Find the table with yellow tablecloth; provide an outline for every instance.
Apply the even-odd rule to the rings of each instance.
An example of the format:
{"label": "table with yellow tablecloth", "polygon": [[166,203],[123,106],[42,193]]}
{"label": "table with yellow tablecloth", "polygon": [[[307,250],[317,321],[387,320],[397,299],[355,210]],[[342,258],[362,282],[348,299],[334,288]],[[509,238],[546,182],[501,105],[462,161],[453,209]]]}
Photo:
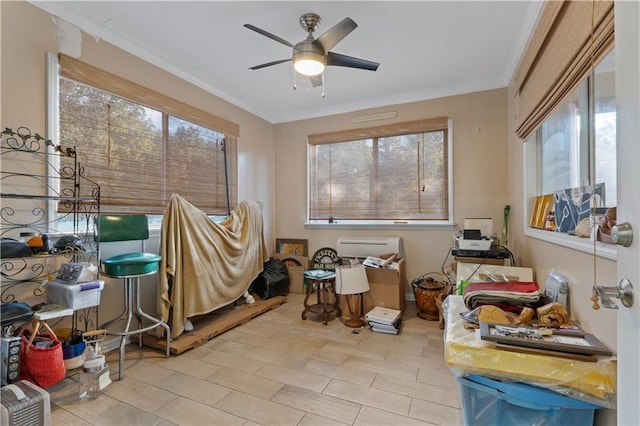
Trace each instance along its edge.
{"label": "table with yellow tablecloth", "polygon": [[464,328],[464,321],[459,315],[467,311],[462,296],[450,295],[443,304],[446,321],[446,327],[444,336],[445,350],[445,359],[450,369],[458,376],[476,374],[498,379],[518,381],[546,388],[570,397],[582,400],[610,408],[616,408],[617,372],[617,365],[615,357],[599,357],[597,362],[580,361],[562,357],[507,351],[496,347],[494,342],[481,340],[479,330],[469,330]]}

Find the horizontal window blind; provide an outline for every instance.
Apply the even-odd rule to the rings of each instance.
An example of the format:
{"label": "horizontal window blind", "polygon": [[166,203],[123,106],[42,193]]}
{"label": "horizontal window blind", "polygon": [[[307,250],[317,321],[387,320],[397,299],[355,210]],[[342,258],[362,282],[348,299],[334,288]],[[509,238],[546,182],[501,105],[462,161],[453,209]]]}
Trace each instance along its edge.
{"label": "horizontal window blind", "polygon": [[240,137],[239,125],[176,100],[96,67],[63,54],[59,54],[60,76],[95,87],[129,100],[167,113],[235,137]]}
{"label": "horizontal window blind", "polygon": [[[79,161],[86,176],[101,186],[101,213],[130,213],[163,214],[172,194],[176,192],[209,215],[224,215],[237,204],[237,126],[213,116],[162,96],[102,71],[98,73],[99,78],[92,74],[95,68],[62,55],[62,64],[73,64],[73,72],[62,72],[59,81],[60,138],[63,145],[77,147]],[[231,131],[227,134],[214,127],[218,124]],[[78,81],[73,77],[92,75]],[[185,106],[185,114],[177,115],[180,111]]]}
{"label": "horizontal window blind", "polygon": [[597,65],[614,46],[614,8],[613,1],[568,1],[546,1],[533,34],[517,69],[514,81],[517,89],[518,107],[516,135],[525,140],[554,109],[591,71],[591,66]]}
{"label": "horizontal window blind", "polygon": [[439,118],[398,124],[308,136],[310,185],[309,192],[309,220],[360,220],[364,221],[448,220],[448,118]]}

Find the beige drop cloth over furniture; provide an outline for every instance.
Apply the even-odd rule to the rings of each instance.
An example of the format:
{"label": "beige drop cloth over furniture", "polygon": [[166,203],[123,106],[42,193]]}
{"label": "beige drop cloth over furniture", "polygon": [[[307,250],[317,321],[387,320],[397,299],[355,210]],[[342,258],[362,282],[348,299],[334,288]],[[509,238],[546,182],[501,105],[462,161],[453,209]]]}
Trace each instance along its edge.
{"label": "beige drop cloth over furniture", "polygon": [[215,223],[203,212],[178,195],[174,194],[163,216],[161,242],[160,289],[159,294],[162,319],[170,325],[172,338],[176,338],[184,332],[184,320],[192,316],[206,314],[233,302],[243,295],[253,281],[263,269],[264,262],[269,258],[263,232],[262,208],[258,202],[241,202],[222,223]]}

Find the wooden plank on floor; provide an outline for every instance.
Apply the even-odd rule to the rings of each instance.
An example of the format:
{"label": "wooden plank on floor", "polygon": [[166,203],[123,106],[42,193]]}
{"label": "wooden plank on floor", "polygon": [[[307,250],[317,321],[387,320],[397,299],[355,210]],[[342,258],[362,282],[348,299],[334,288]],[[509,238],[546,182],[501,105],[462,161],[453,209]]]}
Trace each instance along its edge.
{"label": "wooden plank on floor", "polygon": [[[264,300],[260,300],[257,296],[255,303],[251,305],[247,304],[242,304],[235,306],[231,305],[215,311],[209,314],[195,317],[190,319],[194,326],[192,331],[186,332],[170,342],[170,353],[174,355],[178,355],[186,351],[200,346],[215,337],[239,325],[245,324],[252,319],[264,313],[277,307],[286,302],[286,296],[277,296]],[[166,346],[165,340],[151,335],[145,335],[143,341],[143,345],[164,351]]]}

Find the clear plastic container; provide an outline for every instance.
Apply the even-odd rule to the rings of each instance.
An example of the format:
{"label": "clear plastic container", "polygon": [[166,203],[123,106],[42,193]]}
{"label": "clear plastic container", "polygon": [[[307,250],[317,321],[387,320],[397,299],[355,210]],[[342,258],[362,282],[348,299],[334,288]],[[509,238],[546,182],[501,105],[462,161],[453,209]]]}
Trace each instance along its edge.
{"label": "clear plastic container", "polygon": [[94,399],[99,397],[107,386],[111,383],[109,372],[108,364],[106,363],[104,355],[100,355],[85,361],[79,376],[79,397],[82,399]]}

